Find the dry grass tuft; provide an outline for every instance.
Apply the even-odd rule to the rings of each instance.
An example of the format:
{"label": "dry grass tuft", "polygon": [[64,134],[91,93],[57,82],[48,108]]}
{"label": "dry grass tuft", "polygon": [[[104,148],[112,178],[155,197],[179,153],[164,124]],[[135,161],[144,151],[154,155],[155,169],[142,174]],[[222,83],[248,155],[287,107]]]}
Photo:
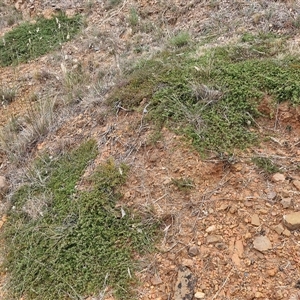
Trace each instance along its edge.
{"label": "dry grass tuft", "polygon": [[31,152],[33,146],[50,131],[54,121],[54,115],[55,99],[40,99],[36,104],[28,108],[23,118],[17,118],[15,117],[11,118],[7,125],[0,131],[0,151],[4,152],[11,159],[16,162],[23,160],[25,156]]}

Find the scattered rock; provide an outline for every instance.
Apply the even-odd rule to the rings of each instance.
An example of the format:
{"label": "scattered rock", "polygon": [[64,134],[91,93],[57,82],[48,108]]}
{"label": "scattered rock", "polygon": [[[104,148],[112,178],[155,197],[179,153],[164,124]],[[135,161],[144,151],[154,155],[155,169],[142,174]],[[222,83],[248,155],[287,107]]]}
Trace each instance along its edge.
{"label": "scattered rock", "polygon": [[264,294],[260,292],[256,292],[255,294],[255,298],[264,298]]}
{"label": "scattered rock", "polygon": [[217,225],[212,225],[210,226],[206,229],[207,234],[208,233],[215,231],[217,229],[216,226]]}
{"label": "scattered rock", "polygon": [[236,206],[231,206],[229,210],[229,211],[231,214],[235,214],[237,211],[237,210]]}
{"label": "scattered rock", "polygon": [[194,265],[194,261],[192,259],[188,259],[184,258],[182,260],[182,265],[188,267],[193,267]]}
{"label": "scattered rock", "polygon": [[159,158],[159,155],[156,153],[152,153],[149,158],[149,160],[151,163],[155,163]]}
{"label": "scattered rock", "polygon": [[193,257],[198,255],[199,253],[199,248],[196,246],[191,246],[188,250],[188,254]]}
{"label": "scattered rock", "polygon": [[283,216],[283,222],[286,227],[290,230],[295,230],[300,228],[300,212],[296,212],[286,215]]}
{"label": "scattered rock", "polygon": [[270,277],[274,277],[275,276],[277,272],[277,268],[275,268],[268,270],[267,273]]}
{"label": "scattered rock", "polygon": [[194,298],[199,299],[204,299],[205,297],[205,293],[201,292],[196,292],[194,296]]}
{"label": "scattered rock", "polygon": [[222,250],[226,249],[226,244],[222,243],[216,243],[215,246],[218,250]]}
{"label": "scattered rock", "polygon": [[162,280],[158,274],[154,275],[151,279],[151,284],[154,286],[160,285],[162,282]]}
{"label": "scattered rock", "polygon": [[180,265],[178,272],[177,279],[174,291],[174,300],[192,300],[194,295],[194,290],[197,282],[197,278],[195,276],[187,267],[181,266]]}
{"label": "scattered rock", "polygon": [[253,214],[251,218],[251,224],[254,226],[260,226],[261,224],[259,218],[260,217],[256,214]]}
{"label": "scattered rock", "polygon": [[223,211],[227,209],[228,209],[229,205],[225,203],[221,203],[223,204],[216,210],[221,211]]}
{"label": "scattered rock", "polygon": [[283,225],[281,224],[279,224],[275,226],[274,229],[275,230],[277,234],[281,235],[283,233],[284,229]]}
{"label": "scattered rock", "polygon": [[221,243],[222,241],[222,237],[219,235],[208,235],[206,238],[207,245],[208,244],[212,244]]}
{"label": "scattered rock", "polygon": [[285,175],[280,173],[276,173],[272,176],[272,180],[275,182],[281,182],[285,181]]}
{"label": "scattered rock", "polygon": [[294,180],[293,183],[293,184],[300,192],[300,181],[298,180]]}
{"label": "scattered rock", "polygon": [[235,266],[240,267],[241,265],[241,261],[239,257],[238,253],[235,252],[232,256],[231,258],[233,263],[234,263]]}
{"label": "scattered rock", "polygon": [[244,247],[242,240],[236,240],[235,244],[235,248],[237,253],[240,258],[242,258],[243,257]]}
{"label": "scattered rock", "polygon": [[259,250],[257,251],[263,252],[268,250],[272,248],[272,245],[269,239],[265,236],[259,236],[254,239],[253,244],[254,249]]}
{"label": "scattered rock", "polygon": [[4,200],[3,199],[8,190],[8,184],[6,178],[4,176],[0,176],[0,200]]}
{"label": "scattered rock", "polygon": [[274,200],[276,198],[277,194],[275,191],[272,191],[268,193],[267,196],[268,200]]}
{"label": "scattered rock", "polygon": [[291,232],[287,229],[285,229],[282,233],[283,235],[288,237],[291,236]]}
{"label": "scattered rock", "polygon": [[292,203],[292,199],[290,198],[283,198],[280,203],[281,203],[284,209],[290,208]]}

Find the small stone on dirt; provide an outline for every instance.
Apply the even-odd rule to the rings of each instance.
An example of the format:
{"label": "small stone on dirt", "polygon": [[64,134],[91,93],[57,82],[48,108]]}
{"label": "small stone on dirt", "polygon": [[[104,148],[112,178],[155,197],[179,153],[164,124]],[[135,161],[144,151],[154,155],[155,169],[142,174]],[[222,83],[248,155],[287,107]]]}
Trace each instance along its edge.
{"label": "small stone on dirt", "polygon": [[223,211],[227,209],[229,206],[228,204],[224,203],[216,210],[221,211]]}
{"label": "small stone on dirt", "polygon": [[235,266],[240,267],[241,265],[241,261],[239,257],[238,253],[234,253],[231,258],[233,263],[234,263]]}
{"label": "small stone on dirt", "polygon": [[300,212],[296,212],[286,215],[283,216],[283,221],[285,226],[290,230],[295,230],[300,228]]}
{"label": "small stone on dirt", "polygon": [[269,239],[265,236],[259,236],[254,239],[253,244],[254,249],[259,250],[257,251],[263,252],[268,250],[272,248],[272,245]]}
{"label": "small stone on dirt", "polygon": [[177,279],[174,291],[174,300],[192,300],[194,295],[194,290],[197,282],[197,278],[195,276],[187,267],[181,266],[180,265],[178,272]]}
{"label": "small stone on dirt", "polygon": [[207,234],[208,233],[215,231],[217,229],[216,226],[217,225],[212,225],[210,226],[206,229]]}
{"label": "small stone on dirt", "polygon": [[199,299],[204,299],[205,297],[205,293],[201,292],[196,292],[194,296],[194,298]]}
{"label": "small stone on dirt", "polygon": [[229,211],[231,214],[235,214],[237,211],[237,210],[236,206],[231,206],[229,210]]}
{"label": "small stone on dirt", "polygon": [[155,153],[151,154],[151,156],[149,157],[149,161],[152,163],[154,163],[159,159],[159,155],[156,153]]}
{"label": "small stone on dirt", "polygon": [[222,242],[222,237],[218,235],[208,235],[206,238],[207,245],[208,244],[214,244]]}
{"label": "small stone on dirt", "polygon": [[151,284],[154,286],[160,285],[162,282],[162,280],[159,275],[155,274],[157,275],[154,275],[151,279]]}
{"label": "small stone on dirt", "polygon": [[300,181],[298,180],[294,180],[293,183],[293,184],[300,192]]}
{"label": "small stone on dirt", "polygon": [[263,298],[264,296],[264,294],[260,292],[256,292],[255,294],[255,298]]}
{"label": "small stone on dirt", "polygon": [[256,214],[253,214],[251,218],[251,224],[254,226],[260,226],[261,224],[259,218],[260,217]]}
{"label": "small stone on dirt", "polygon": [[282,234],[287,237],[291,236],[291,232],[287,229],[285,229]]}
{"label": "small stone on dirt", "polygon": [[276,198],[277,194],[275,191],[272,191],[268,193],[267,196],[268,200],[274,200]]}
{"label": "small stone on dirt", "polygon": [[237,253],[240,258],[242,258],[243,257],[244,247],[242,240],[236,240],[235,244],[235,248]]}
{"label": "small stone on dirt", "polygon": [[279,224],[275,226],[274,229],[275,230],[277,234],[281,235],[283,233],[284,229],[283,225],[281,224]]}
{"label": "small stone on dirt", "polygon": [[188,254],[193,257],[198,255],[199,253],[199,248],[196,246],[191,246],[188,251]]}
{"label": "small stone on dirt", "polygon": [[267,273],[270,277],[274,277],[275,276],[277,272],[277,268],[275,268],[268,270]]}
{"label": "small stone on dirt", "polygon": [[286,209],[290,207],[291,207],[292,201],[292,199],[290,198],[284,198],[280,201],[282,202],[280,202],[284,209]]}
{"label": "small stone on dirt", "polygon": [[280,173],[276,173],[272,176],[272,180],[275,182],[281,182],[285,181],[285,175]]}
{"label": "small stone on dirt", "polygon": [[184,258],[182,260],[182,265],[188,267],[193,267],[194,265],[194,261],[192,259],[188,259]]}

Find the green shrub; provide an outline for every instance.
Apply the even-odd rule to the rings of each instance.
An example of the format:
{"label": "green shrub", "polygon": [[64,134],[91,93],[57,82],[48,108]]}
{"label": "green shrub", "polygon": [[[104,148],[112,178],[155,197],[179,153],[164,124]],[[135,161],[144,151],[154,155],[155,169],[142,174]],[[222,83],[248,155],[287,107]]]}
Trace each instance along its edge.
{"label": "green shrub", "polygon": [[60,14],[50,19],[40,18],[34,23],[25,22],[6,33],[0,42],[0,65],[5,66],[29,61],[45,54],[52,50],[56,49],[63,43],[74,37],[74,35],[78,32],[82,25],[80,15],[70,18],[69,18],[62,14]]}
{"label": "green shrub", "polygon": [[184,32],[180,32],[173,37],[172,37],[170,41],[171,45],[172,45],[179,48],[184,46],[188,44],[190,41],[190,36],[188,32],[182,31]]}
{"label": "green shrub", "polygon": [[31,171],[27,174],[28,184],[20,188],[13,196],[13,208],[4,229],[4,238],[7,249],[6,258],[3,266],[10,276],[8,299],[52,299],[82,299],[86,296],[99,293],[104,286],[109,285],[120,299],[132,299],[133,295],[129,284],[134,282],[134,270],[136,266],[132,260],[133,254],[141,251],[150,245],[152,241],[154,227],[150,224],[145,225],[141,220],[133,216],[126,209],[116,208],[116,203],[120,198],[119,187],[124,183],[128,168],[124,165],[116,166],[112,160],[100,166],[95,173],[85,180],[85,190],[79,192],[76,188],[87,165],[97,154],[96,146],[94,141],[88,141],[78,148],[56,159],[45,156],[37,161]]}
{"label": "green shrub", "polygon": [[247,38],[252,44],[251,48],[248,44],[233,45],[198,51],[197,46],[182,49],[165,51],[147,61],[140,61],[132,70],[128,71],[126,79],[114,90],[108,100],[113,103],[121,103],[123,107],[130,108],[137,107],[145,98],[150,104],[148,108],[148,120],[154,121],[158,127],[167,126],[176,132],[187,137],[196,148],[203,153],[209,150],[222,152],[230,151],[234,148],[244,148],[257,140],[254,130],[248,130],[255,125],[254,119],[262,115],[258,110],[259,103],[266,95],[272,96],[275,102],[289,101],[294,104],[300,104],[300,75],[299,71],[300,61],[298,57],[286,56],[279,58],[273,57],[273,51],[258,52],[257,47],[268,49],[268,45],[274,40],[273,36],[261,38]]}

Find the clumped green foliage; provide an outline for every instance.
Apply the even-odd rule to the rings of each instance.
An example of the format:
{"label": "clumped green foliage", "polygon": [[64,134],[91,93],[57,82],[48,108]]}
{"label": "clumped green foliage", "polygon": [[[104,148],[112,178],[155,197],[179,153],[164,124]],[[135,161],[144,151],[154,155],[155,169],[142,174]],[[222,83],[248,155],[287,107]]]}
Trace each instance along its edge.
{"label": "clumped green foliage", "polygon": [[79,30],[82,25],[81,16],[79,15],[69,18],[63,14],[59,14],[51,19],[40,18],[34,23],[25,22],[6,33],[0,42],[0,65],[5,66],[29,61],[47,53],[52,50],[56,49],[63,43],[74,37],[74,36]]}
{"label": "clumped green foliage", "polygon": [[268,174],[272,174],[278,172],[279,172],[279,168],[270,158],[266,157],[261,157],[257,156],[252,158],[252,162],[260,169],[261,169]]}
{"label": "clumped green foliage", "polygon": [[[133,299],[129,285],[133,275],[134,264],[132,260],[133,254],[150,246],[152,225],[143,226],[141,220],[131,216],[129,211],[116,209],[116,201],[121,197],[117,187],[124,183],[128,167],[124,165],[116,166],[113,161],[109,161],[99,167],[93,175],[85,180],[89,190],[78,191],[76,187],[87,165],[97,154],[95,141],[88,141],[75,150],[56,159],[45,157],[37,161],[32,171],[28,173],[29,183],[20,188],[14,195],[13,200],[14,209],[10,212],[9,219],[4,228],[4,236],[6,248],[6,261],[2,267],[6,269],[10,276],[9,292],[8,299],[19,299],[23,296],[27,299],[56,299],[81,299],[85,296],[100,292],[102,288],[107,285],[116,291],[116,295],[121,299]],[[34,212],[35,208],[40,208],[38,213]]]}
{"label": "clumped green foliage", "polygon": [[148,118],[155,121],[158,127],[168,126],[175,131],[188,137],[196,148],[203,153],[207,150],[215,150],[220,152],[229,151],[235,148],[244,148],[256,140],[256,136],[249,127],[255,125],[254,119],[261,115],[258,110],[258,106],[262,98],[267,95],[273,97],[276,102],[290,101],[294,104],[300,104],[300,75],[299,71],[300,61],[299,57],[283,56],[279,59],[273,57],[284,48],[284,43],[274,54],[274,49],[269,46],[273,43],[279,44],[279,38],[271,36],[254,37],[249,35],[244,43],[205,50],[199,46],[192,46],[175,50],[166,50],[150,60],[142,61],[126,74],[128,79],[121,83],[112,94],[108,101],[122,103],[122,107],[131,108],[137,107],[144,99],[148,99]]}
{"label": "clumped green foliage", "polygon": [[179,48],[184,46],[188,44],[189,43],[191,38],[190,37],[189,33],[185,31],[183,31],[176,34],[176,35],[172,37],[170,41],[171,45],[172,45]]}

